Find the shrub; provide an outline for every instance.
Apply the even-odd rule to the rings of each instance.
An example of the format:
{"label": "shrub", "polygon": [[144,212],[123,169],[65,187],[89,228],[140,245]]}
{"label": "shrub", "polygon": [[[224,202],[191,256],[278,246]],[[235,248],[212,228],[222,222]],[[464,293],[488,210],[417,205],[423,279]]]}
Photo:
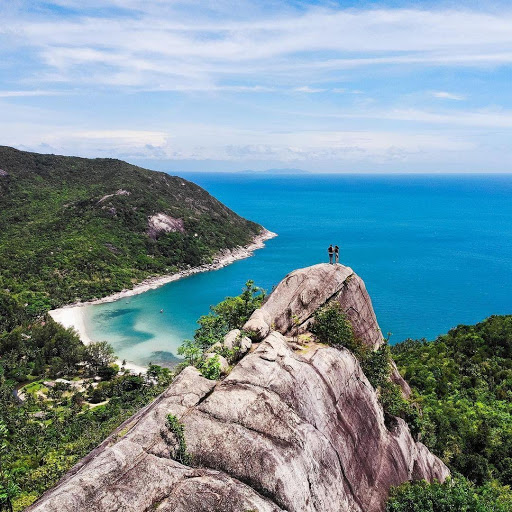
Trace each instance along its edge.
{"label": "shrub", "polygon": [[341,307],[338,302],[332,302],[317,310],[314,315],[314,323],[311,329],[320,342],[330,345],[339,345],[350,349],[355,346],[355,341],[352,327]]}
{"label": "shrub", "polygon": [[436,482],[430,484],[425,481],[412,483],[408,482],[392,490],[386,506],[386,512],[505,512],[511,510],[512,497],[508,488],[494,485],[477,488],[462,476],[452,480],[448,479],[444,484]]}
{"label": "shrub", "polygon": [[191,458],[187,451],[186,441],[184,435],[184,425],[179,421],[177,417],[171,414],[167,414],[167,425],[169,429],[175,436],[178,442],[178,448],[175,455],[175,460],[185,465],[190,465],[191,461]]}
{"label": "shrub", "polygon": [[117,369],[111,366],[106,366],[106,365],[98,368],[97,374],[102,380],[107,381],[111,380],[111,379],[117,375]]}
{"label": "shrub", "polygon": [[198,367],[198,368],[203,376],[204,377],[210,380],[219,380],[221,374],[221,370],[219,357],[217,354],[210,358],[205,358],[202,362]]}
{"label": "shrub", "polygon": [[[178,354],[184,357],[186,363],[208,373],[215,370],[209,366],[214,363],[206,363],[203,358],[205,351],[217,342],[222,343],[225,335],[232,329],[241,329],[254,310],[260,307],[265,296],[265,291],[254,285],[253,281],[248,280],[240,296],[234,297],[228,297],[215,306],[211,306],[211,312],[207,315],[201,316],[198,321],[199,327],[196,331],[193,340],[185,340],[178,350]],[[237,359],[237,353],[223,352],[221,353],[231,362]]]}
{"label": "shrub", "polygon": [[389,377],[391,372],[391,357],[388,344],[385,341],[377,350],[373,350],[360,342],[360,348],[354,352],[360,361],[364,373],[373,387],[377,389],[389,381]]}

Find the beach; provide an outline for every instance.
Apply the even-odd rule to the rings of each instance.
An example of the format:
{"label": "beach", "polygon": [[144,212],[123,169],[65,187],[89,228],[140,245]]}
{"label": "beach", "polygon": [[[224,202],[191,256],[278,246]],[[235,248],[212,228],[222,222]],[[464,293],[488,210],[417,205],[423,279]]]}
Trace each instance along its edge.
{"label": "beach", "polygon": [[[278,235],[265,229],[257,235],[249,245],[232,249],[226,249],[217,254],[211,263],[189,268],[170,275],[152,277],[136,285],[131,289],[126,289],[106,297],[86,302],[77,302],[48,312],[51,317],[66,328],[72,328],[76,330],[82,342],[86,345],[99,340],[91,339],[87,331],[85,307],[97,304],[112,302],[143,293],[147,291],[198,273],[217,270],[236,261],[250,257],[255,250],[263,248],[266,241]],[[127,361],[124,367],[136,372],[145,372],[144,366]],[[121,366],[121,360],[116,361]]]}

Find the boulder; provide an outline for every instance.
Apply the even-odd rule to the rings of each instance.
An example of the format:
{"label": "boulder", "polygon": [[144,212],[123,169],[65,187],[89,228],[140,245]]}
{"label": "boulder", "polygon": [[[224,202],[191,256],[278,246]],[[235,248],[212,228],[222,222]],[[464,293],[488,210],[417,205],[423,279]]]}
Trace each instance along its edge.
{"label": "boulder", "polygon": [[248,352],[251,348],[252,344],[252,342],[250,338],[246,336],[242,336],[240,340],[240,353],[243,355]]}
{"label": "boulder", "polygon": [[[244,330],[253,332],[252,339],[258,341],[266,337],[272,328],[287,336],[294,336],[309,329],[313,321],[313,315],[319,308],[334,300],[338,302],[351,324],[356,337],[369,346],[376,349],[383,343],[384,339],[363,280],[349,267],[338,264],[318,264],[313,266],[296,270],[287,275],[275,288],[261,308],[255,311],[244,326]],[[395,365],[393,364],[391,380],[400,386],[405,397],[409,397],[411,393],[410,387],[400,375]]]}
{"label": "boulder", "polygon": [[249,337],[254,341],[260,341],[266,337],[270,333],[272,321],[270,315],[267,311],[261,308],[253,312],[253,313],[249,319],[243,327],[244,331],[248,333]]}
{"label": "boulder", "polygon": [[240,357],[247,353],[250,349],[252,345],[251,339],[246,336],[242,336],[240,329],[234,329],[226,334],[222,342],[217,342],[208,349],[205,353],[214,353],[218,352],[223,349],[233,350],[238,349],[237,355]]}
{"label": "boulder", "polygon": [[239,339],[241,335],[241,331],[238,329],[234,329],[229,332],[224,336],[223,343],[224,347],[230,350],[232,350],[237,346],[239,346]]}
{"label": "boulder", "polygon": [[313,319],[313,315],[320,307],[333,300],[337,300],[346,314],[352,325],[355,335],[365,343],[375,349],[384,341],[375,316],[369,295],[361,278],[355,274],[351,268],[338,264],[318,264],[313,266],[293,271],[284,278],[271,293],[262,307],[254,312],[244,326],[244,330],[254,332],[253,340],[262,340],[273,328],[284,335],[293,335],[308,329]]}
{"label": "boulder", "polygon": [[[52,489],[26,510],[41,512],[140,512],[149,510],[181,512],[238,512],[252,510],[263,512],[383,512],[390,487],[411,479],[444,480],[449,473],[445,465],[421,444],[414,441],[405,422],[399,418],[391,431],[386,428],[383,412],[375,392],[367,380],[354,356],[348,350],[315,346],[303,354],[294,353],[280,333],[272,332],[256,349],[240,361],[223,381],[208,381],[193,367],[187,367],[161,396],[122,425],[102,444],[78,464]],[[192,462],[190,467],[175,461],[177,440],[166,423],[167,414],[175,415],[183,425],[187,450]]]}
{"label": "boulder", "polygon": [[238,355],[241,356],[248,352],[252,345],[251,339],[246,336],[243,336],[241,331],[238,329],[234,329],[226,334],[223,341],[223,345],[226,349],[233,350],[238,348]]}
{"label": "boulder", "polygon": [[222,375],[226,375],[229,370],[230,366],[226,359],[222,356],[222,355],[210,352],[211,353],[206,353],[205,358],[210,359],[217,357],[220,365],[220,371]]}

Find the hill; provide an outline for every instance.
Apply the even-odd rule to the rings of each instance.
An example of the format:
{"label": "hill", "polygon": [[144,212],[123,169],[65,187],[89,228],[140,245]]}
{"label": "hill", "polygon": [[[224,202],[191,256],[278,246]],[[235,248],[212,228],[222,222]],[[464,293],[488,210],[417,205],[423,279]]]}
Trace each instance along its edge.
{"label": "hill", "polygon": [[202,188],[184,179],[145,169],[115,159],[90,159],[24,152],[8,147],[0,147],[0,290],[7,290],[34,315],[67,302],[104,296],[131,286],[149,276],[173,273],[181,268],[209,262],[218,251],[248,244],[262,230],[261,226],[242,218],[218,201]]}
{"label": "hill", "polygon": [[401,372],[414,390],[414,396],[423,409],[422,441],[452,468],[480,485],[494,478],[505,485],[512,485],[512,315],[504,316],[492,316],[486,320],[473,326],[458,326],[430,343],[425,340],[407,340],[392,347],[393,356]]}

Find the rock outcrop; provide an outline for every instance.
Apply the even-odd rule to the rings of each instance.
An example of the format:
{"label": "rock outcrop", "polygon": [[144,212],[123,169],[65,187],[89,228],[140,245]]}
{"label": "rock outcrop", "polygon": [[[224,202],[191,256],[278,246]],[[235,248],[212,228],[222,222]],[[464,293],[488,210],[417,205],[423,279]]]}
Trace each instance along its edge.
{"label": "rock outcrop", "polygon": [[[362,371],[356,358],[347,350],[310,343],[300,351],[293,350],[282,333],[272,330],[233,369],[225,379],[217,382],[205,379],[195,368],[187,367],[160,397],[121,426],[28,510],[40,512],[139,512],[153,510],[168,512],[279,512],[378,512],[383,510],[390,487],[411,479],[444,480],[449,473],[445,465],[422,444],[414,441],[405,422],[399,418],[388,430],[377,395]],[[285,331],[289,310],[295,315],[300,313],[299,302],[311,312],[300,315],[301,325],[306,325],[315,307],[342,293],[347,307],[356,307],[370,323],[366,327],[361,319],[360,331],[375,340],[376,321],[361,280],[345,267],[339,267],[340,276],[330,289],[314,290],[310,285],[290,286],[291,282],[303,283],[309,279],[305,270],[292,273],[273,293],[256,318],[268,318]],[[178,438],[166,422],[170,413],[183,424],[187,455],[185,465]],[[331,269],[311,268],[313,275],[329,275]],[[288,293],[289,306],[276,295],[282,291]],[[225,342],[234,342],[240,334],[232,333]],[[277,305],[284,305],[284,314]]]}
{"label": "rock outcrop", "polygon": [[148,218],[148,225],[147,232],[149,237],[156,240],[159,235],[163,233],[177,232],[184,233],[185,231],[183,219],[179,218],[175,218],[163,213],[159,213]]}
{"label": "rock outcrop", "polygon": [[325,304],[333,300],[337,300],[345,311],[357,337],[370,346],[376,349],[383,341],[382,334],[377,322],[370,299],[362,279],[354,273],[351,268],[341,265],[318,264],[314,266],[296,270],[287,275],[272,292],[261,309],[255,311],[244,327],[245,330],[254,332],[256,340],[264,338],[273,329],[285,335],[290,335],[307,330],[311,323],[315,312]]}
{"label": "rock outcrop", "polygon": [[[338,301],[352,326],[356,337],[372,348],[378,348],[384,340],[363,280],[349,267],[338,264],[317,264],[317,265],[293,271],[284,278],[272,292],[263,306],[254,312],[243,328],[250,333],[255,341],[263,339],[274,329],[284,335],[293,335],[307,331],[311,325],[315,311],[330,301]],[[410,387],[400,375],[393,362],[392,381],[401,386],[404,396],[410,396]]]}

